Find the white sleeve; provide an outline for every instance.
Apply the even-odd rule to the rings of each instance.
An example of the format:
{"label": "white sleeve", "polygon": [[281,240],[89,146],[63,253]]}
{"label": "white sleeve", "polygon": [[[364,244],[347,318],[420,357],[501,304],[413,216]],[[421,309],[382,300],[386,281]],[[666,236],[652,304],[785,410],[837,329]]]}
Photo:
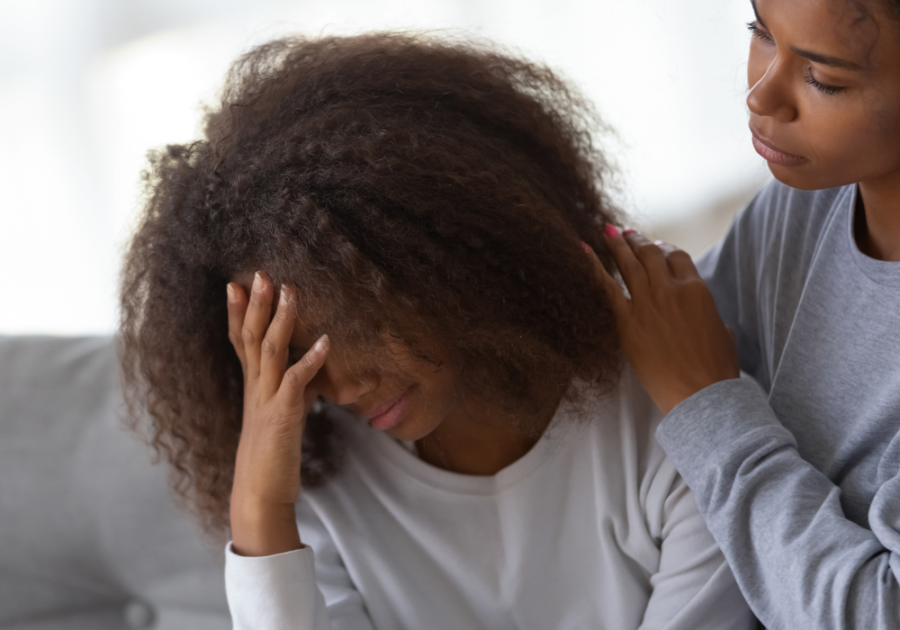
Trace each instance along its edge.
{"label": "white sleeve", "polygon": [[307,545],[304,549],[263,557],[245,557],[234,553],[231,541],[226,547],[225,579],[226,593],[234,630],[373,630],[361,597],[354,587],[334,542],[306,502],[302,501],[297,504],[298,525],[303,542]]}
{"label": "white sleeve", "polygon": [[[748,630],[756,627],[756,621],[741,593],[730,569],[698,510],[693,496],[680,476],[663,474],[662,477],[672,479],[658,515],[660,547],[660,560],[658,572],[651,577],[652,592],[640,630]],[[672,463],[667,461],[662,468],[669,469]]]}

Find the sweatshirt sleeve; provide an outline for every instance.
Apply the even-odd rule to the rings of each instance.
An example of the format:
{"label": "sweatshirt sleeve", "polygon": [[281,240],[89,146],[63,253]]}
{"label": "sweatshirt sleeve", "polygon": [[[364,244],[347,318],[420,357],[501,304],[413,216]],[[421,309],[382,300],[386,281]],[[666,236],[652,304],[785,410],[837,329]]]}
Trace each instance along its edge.
{"label": "sweatshirt sleeve", "polygon": [[715,384],[681,403],[661,423],[657,437],[695,494],[700,511],[732,567],[740,587],[757,616],[770,628],[815,628],[819,630],[857,629],[884,630],[900,628],[900,555],[900,476],[880,486],[871,508],[873,531],[846,519],[839,500],[840,490],[824,475],[799,456],[793,436],[780,423],[769,406],[765,393],[751,380],[737,379]]}
{"label": "sweatshirt sleeve", "polygon": [[[801,293],[814,240],[784,236],[802,234],[825,215],[820,212],[788,212],[790,208],[803,206],[794,199],[799,193],[778,184],[768,187],[735,222],[725,240],[697,264],[709,284],[725,323],[736,331],[741,367],[758,381],[744,378],[717,383],[681,403],[662,421],[656,436],[694,493],[702,515],[728,561],[743,592],[756,615],[770,628],[815,628],[819,630],[900,628],[900,476],[883,483],[871,503],[868,529],[846,518],[840,502],[840,490],[829,478],[801,457],[794,436],[783,426],[767,401],[774,361],[763,349],[782,345],[790,330],[787,322],[777,322],[769,314],[775,304],[790,315]],[[777,282],[765,280],[777,273]]]}
{"label": "sweatshirt sleeve", "polygon": [[302,539],[307,546],[303,549],[265,557],[245,557],[234,553],[230,541],[226,548],[225,576],[226,594],[235,630],[373,630],[361,596],[355,588],[340,557],[337,547],[309,505],[301,499],[297,506],[298,525]]}
{"label": "sweatshirt sleeve", "polygon": [[323,597],[316,584],[313,550],[309,547],[277,555],[258,557],[243,557],[234,552],[230,541],[226,548],[225,580],[227,597],[234,630],[330,630],[328,615]]}
{"label": "sweatshirt sleeve", "polygon": [[650,516],[650,529],[660,540],[659,569],[651,578],[652,592],[639,630],[748,630],[756,627],[756,622],[722,554],[698,510],[693,495],[670,461],[666,460],[656,476],[661,478],[659,485],[668,489],[668,494],[657,499],[650,497],[649,502],[660,507],[649,510],[658,514]]}

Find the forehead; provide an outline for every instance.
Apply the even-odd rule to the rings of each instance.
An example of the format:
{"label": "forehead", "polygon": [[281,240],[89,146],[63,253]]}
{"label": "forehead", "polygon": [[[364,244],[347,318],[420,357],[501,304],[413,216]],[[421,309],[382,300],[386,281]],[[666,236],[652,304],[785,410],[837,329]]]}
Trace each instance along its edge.
{"label": "forehead", "polygon": [[843,59],[864,67],[871,65],[876,47],[898,38],[884,37],[882,31],[895,26],[881,6],[882,0],[751,0],[758,17],[779,43],[800,49]]}

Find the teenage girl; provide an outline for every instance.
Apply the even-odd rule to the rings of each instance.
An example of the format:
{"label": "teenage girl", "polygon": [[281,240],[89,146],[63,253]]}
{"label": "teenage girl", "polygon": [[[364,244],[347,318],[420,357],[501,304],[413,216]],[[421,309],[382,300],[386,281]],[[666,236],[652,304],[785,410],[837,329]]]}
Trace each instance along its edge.
{"label": "teenage girl", "polygon": [[126,261],[122,292],[124,361],[133,402],[149,410],[154,441],[171,462],[177,487],[215,531],[232,530],[226,554],[226,587],[236,629],[353,630],[744,629],[754,621],[684,482],[653,437],[661,415],[623,365],[611,304],[580,244],[590,243],[612,266],[601,228],[617,216],[603,192],[607,171],[590,133],[594,114],[567,86],[544,67],[470,46],[391,35],[272,42],[247,54],[232,70],[220,106],[209,113],[203,139],[159,153],[148,177],[148,202]]}
{"label": "teenage girl", "polygon": [[[653,245],[637,233],[609,228],[607,237],[630,295],[630,301],[598,264],[597,269],[613,297],[625,349],[638,375],[661,410],[667,414],[656,435],[694,492],[706,521],[724,551],[754,612],[768,628],[900,629],[900,183],[900,3],[895,0],[756,0],[748,69],[750,124],[754,145],[778,181],[765,189],[735,222],[725,240],[694,267],[685,253]],[[739,379],[739,368],[756,380]]]}

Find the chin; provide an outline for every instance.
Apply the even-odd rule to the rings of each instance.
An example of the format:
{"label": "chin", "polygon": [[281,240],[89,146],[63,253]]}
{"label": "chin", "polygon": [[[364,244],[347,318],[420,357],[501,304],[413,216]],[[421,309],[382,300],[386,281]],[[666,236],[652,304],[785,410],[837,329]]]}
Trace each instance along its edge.
{"label": "chin", "polygon": [[419,420],[413,410],[409,410],[411,411],[398,425],[387,431],[390,436],[396,439],[408,442],[415,442],[425,437],[434,431],[437,426],[431,426],[431,423],[423,422]]}
{"label": "chin", "polygon": [[813,191],[834,188],[856,182],[839,180],[817,170],[815,166],[807,162],[796,166],[785,166],[768,163],[769,170],[778,181],[792,188],[805,191]]}

